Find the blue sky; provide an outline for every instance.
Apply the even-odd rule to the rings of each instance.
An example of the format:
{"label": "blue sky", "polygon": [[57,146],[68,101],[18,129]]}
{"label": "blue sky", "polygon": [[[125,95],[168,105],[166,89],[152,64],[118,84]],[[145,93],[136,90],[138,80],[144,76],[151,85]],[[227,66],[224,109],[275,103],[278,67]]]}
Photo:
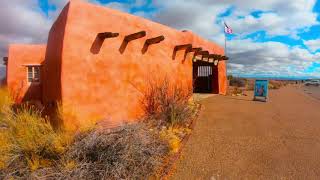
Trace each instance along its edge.
{"label": "blue sky", "polygon": [[[234,34],[227,37],[227,55],[231,58],[228,64],[228,73],[241,76],[299,77],[320,77],[320,0],[270,0],[266,1],[248,0],[232,0],[228,1],[222,0],[141,0],[82,0],[122,11],[146,18],[178,29],[188,29],[205,38],[224,46],[223,20],[233,29]],[[5,57],[8,43],[46,43],[47,34],[53,22],[68,0],[12,0],[8,2],[0,2],[2,9],[0,21],[3,26],[0,27],[0,55]]]}

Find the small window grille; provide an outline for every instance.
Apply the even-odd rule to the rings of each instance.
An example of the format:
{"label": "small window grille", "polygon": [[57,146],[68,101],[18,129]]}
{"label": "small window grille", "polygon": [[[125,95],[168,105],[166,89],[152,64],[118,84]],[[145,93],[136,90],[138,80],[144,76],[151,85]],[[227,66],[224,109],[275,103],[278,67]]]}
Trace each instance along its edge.
{"label": "small window grille", "polygon": [[210,77],[208,76],[212,75],[212,67],[210,66],[198,66],[198,77]]}
{"label": "small window grille", "polygon": [[39,83],[40,81],[40,66],[27,66],[27,76],[28,82],[35,82]]}

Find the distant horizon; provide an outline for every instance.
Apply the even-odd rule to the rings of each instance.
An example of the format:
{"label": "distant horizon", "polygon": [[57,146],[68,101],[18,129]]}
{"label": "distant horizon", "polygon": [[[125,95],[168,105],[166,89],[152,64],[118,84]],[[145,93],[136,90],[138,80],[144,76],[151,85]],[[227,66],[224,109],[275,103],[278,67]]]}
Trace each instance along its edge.
{"label": "distant horizon", "polygon": [[227,75],[232,75],[233,77],[244,78],[261,79],[266,79],[283,80],[301,80],[316,79],[320,79],[320,77],[310,76],[279,76],[263,75],[235,75],[229,74]]}

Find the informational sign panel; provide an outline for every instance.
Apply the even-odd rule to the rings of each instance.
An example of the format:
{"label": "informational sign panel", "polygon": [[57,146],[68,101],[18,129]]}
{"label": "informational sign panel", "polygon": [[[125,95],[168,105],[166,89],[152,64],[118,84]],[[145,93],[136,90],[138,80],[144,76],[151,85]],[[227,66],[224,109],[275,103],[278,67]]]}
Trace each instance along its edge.
{"label": "informational sign panel", "polygon": [[254,96],[254,100],[262,101],[266,102],[267,101],[268,93],[268,87],[269,81],[267,80],[255,80]]}

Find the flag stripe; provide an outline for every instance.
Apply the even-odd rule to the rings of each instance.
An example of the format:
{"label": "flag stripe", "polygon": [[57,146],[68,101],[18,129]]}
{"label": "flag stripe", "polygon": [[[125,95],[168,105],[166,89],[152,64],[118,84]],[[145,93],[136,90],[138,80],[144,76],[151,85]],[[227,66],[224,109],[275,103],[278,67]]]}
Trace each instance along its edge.
{"label": "flag stripe", "polygon": [[233,32],[233,31],[230,27],[229,28],[225,22],[224,21],[225,29],[225,33],[228,34],[232,34]]}

